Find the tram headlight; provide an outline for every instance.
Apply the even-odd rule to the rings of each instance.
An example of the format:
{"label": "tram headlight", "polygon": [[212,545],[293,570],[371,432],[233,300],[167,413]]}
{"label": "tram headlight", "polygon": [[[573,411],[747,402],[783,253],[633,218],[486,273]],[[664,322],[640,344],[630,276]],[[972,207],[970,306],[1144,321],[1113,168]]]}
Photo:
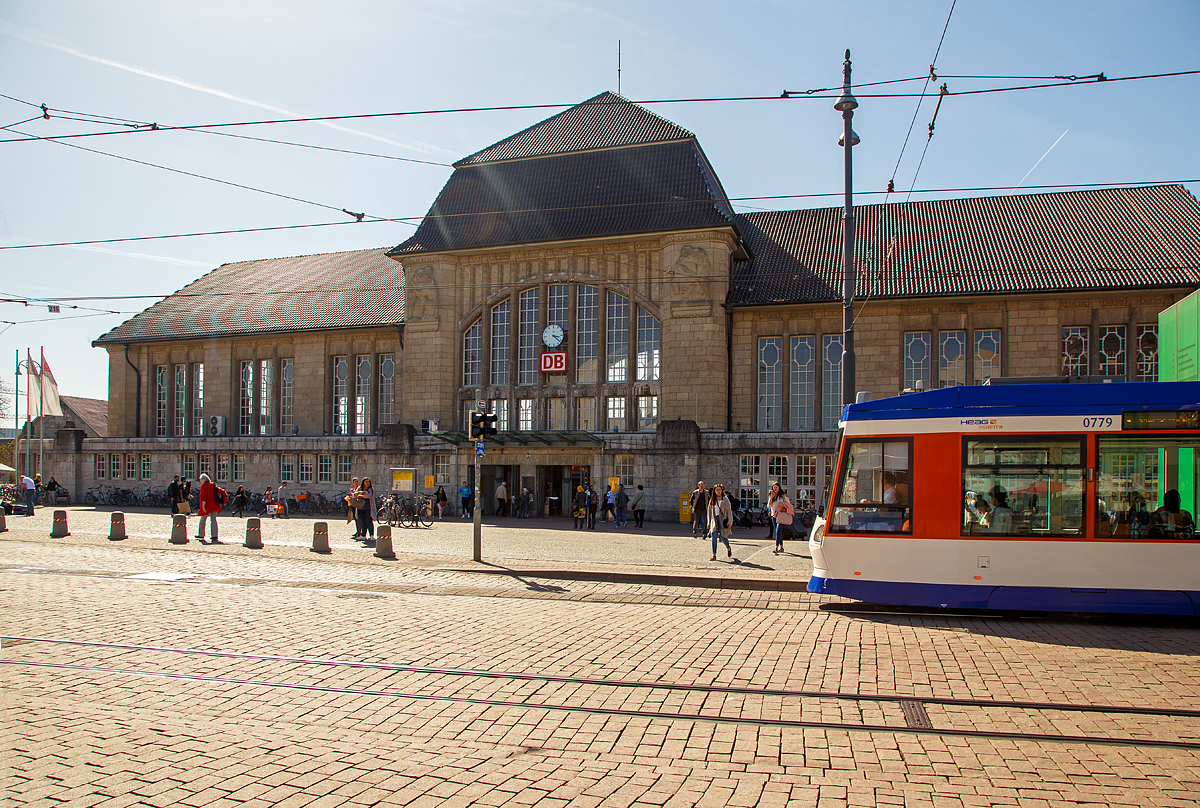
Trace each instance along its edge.
{"label": "tram headlight", "polygon": [[820,522],[814,526],[810,540],[815,546],[820,546],[822,542],[824,533],[824,522]]}

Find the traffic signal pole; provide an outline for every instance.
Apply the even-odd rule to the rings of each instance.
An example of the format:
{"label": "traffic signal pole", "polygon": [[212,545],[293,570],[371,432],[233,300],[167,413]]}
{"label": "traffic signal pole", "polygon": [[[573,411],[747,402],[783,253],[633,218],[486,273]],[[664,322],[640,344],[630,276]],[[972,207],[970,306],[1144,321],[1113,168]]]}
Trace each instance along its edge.
{"label": "traffic signal pole", "polygon": [[496,414],[484,414],[484,401],[476,401],[476,412],[471,415],[470,424],[470,437],[476,441],[474,467],[475,471],[474,488],[475,499],[473,513],[473,560],[480,563],[482,554],[481,525],[482,510],[481,465],[482,448],[484,439],[497,433],[495,426],[497,419]]}
{"label": "traffic signal pole", "polygon": [[474,480],[475,498],[473,512],[473,561],[481,562],[482,541],[481,536],[481,519],[482,511],[481,507],[482,499],[480,494],[481,488],[480,455],[476,450],[474,464],[475,476]]}

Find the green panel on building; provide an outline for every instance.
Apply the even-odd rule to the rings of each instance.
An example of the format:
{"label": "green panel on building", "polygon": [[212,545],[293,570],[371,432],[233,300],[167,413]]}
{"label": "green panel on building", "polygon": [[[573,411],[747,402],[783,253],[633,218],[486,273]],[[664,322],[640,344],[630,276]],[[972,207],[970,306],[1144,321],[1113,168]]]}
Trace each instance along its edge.
{"label": "green panel on building", "polygon": [[1163,381],[1200,381],[1200,292],[1196,292],[1181,300],[1159,314],[1159,378]]}

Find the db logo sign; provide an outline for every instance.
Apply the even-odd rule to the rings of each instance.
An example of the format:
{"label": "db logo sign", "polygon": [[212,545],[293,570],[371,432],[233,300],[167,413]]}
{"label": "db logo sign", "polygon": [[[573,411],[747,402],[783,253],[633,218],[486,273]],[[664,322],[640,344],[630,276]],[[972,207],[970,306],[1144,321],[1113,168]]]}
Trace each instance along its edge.
{"label": "db logo sign", "polygon": [[565,373],[567,369],[567,354],[564,350],[563,352],[546,352],[541,354],[541,361],[540,368],[541,372],[552,373]]}

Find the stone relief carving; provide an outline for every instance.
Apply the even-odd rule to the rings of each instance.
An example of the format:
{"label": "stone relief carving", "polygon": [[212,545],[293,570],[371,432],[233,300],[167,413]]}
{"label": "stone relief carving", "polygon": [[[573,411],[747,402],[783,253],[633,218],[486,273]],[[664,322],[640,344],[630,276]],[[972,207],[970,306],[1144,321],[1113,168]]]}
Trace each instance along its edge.
{"label": "stone relief carving", "polygon": [[713,274],[711,259],[703,248],[687,245],[681,248],[679,256],[671,270],[673,291],[672,298],[681,301],[707,302],[713,299],[711,278]]}
{"label": "stone relief carving", "polygon": [[432,266],[425,266],[408,274],[406,278],[405,300],[406,306],[406,322],[419,322],[425,319],[436,317],[440,306],[439,291]]}

